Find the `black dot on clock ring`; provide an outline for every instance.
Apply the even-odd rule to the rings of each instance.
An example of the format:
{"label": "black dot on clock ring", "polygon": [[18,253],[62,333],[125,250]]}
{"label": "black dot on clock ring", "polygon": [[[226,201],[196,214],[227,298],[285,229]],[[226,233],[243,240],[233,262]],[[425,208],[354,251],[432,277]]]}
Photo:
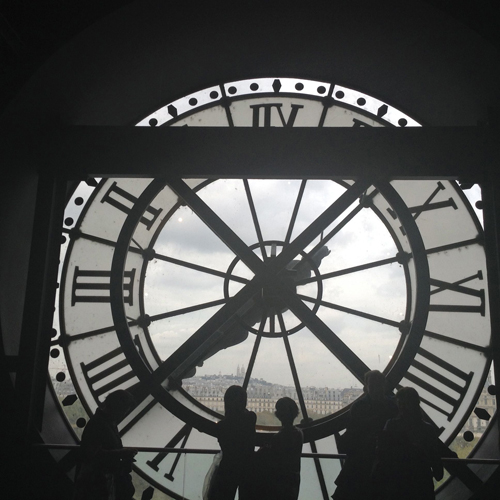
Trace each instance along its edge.
{"label": "black dot on clock ring", "polygon": [[78,428],[84,428],[86,424],[87,423],[85,418],[82,417],[77,419],[76,424]]}
{"label": "black dot on clock ring", "polygon": [[468,442],[472,442],[474,439],[474,434],[470,431],[465,431],[463,435],[464,440]]}

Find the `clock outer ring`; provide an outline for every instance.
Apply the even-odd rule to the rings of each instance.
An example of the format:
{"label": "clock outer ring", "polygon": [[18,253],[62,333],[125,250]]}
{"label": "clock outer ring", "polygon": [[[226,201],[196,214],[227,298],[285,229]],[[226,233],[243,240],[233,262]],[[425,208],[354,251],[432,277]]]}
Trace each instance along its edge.
{"label": "clock outer ring", "polygon": [[[145,362],[140,357],[129,330],[123,300],[123,276],[129,245],[140,218],[151,202],[168,183],[167,178],[156,178],[150,183],[139,197],[124,223],[120,231],[112,261],[110,285],[111,309],[118,339],[131,366],[141,383],[149,382],[148,393],[154,396],[163,406],[177,417],[204,433],[215,436],[215,423],[188,408],[170,394],[166,388],[161,385],[161,381],[155,381]],[[407,234],[416,271],[416,281],[415,314],[408,333],[401,339],[392,362],[384,372],[387,377],[389,390],[393,389],[403,377],[415,356],[425,330],[430,299],[429,271],[424,244],[417,226],[409,210],[393,186],[386,182],[376,182],[374,185],[395,211]],[[340,411],[327,417],[299,426],[303,428],[305,442],[321,439],[345,428],[350,405]],[[257,446],[266,443],[266,434],[257,433]]]}

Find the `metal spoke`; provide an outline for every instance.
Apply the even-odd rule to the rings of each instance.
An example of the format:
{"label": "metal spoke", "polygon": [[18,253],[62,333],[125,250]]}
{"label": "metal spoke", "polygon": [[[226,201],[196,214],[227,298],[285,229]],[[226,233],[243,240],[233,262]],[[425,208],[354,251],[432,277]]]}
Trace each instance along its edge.
{"label": "metal spoke", "polygon": [[301,183],[293,211],[290,222],[285,239],[285,244],[289,244],[291,236],[296,220],[300,206],[303,196],[303,195],[307,182],[305,178]]}
{"label": "metal spoke", "polygon": [[[313,458],[319,482],[323,500],[329,500],[326,484],[323,471],[321,465],[319,458]],[[311,441],[310,444],[312,453],[318,453],[315,441]]]}
{"label": "metal spoke", "polygon": [[[398,328],[400,326],[400,322],[399,322],[371,314],[367,313],[361,311],[325,301],[322,300],[318,302],[323,306],[332,309],[350,314],[367,319],[373,321],[391,326]],[[318,303],[314,298],[308,297],[300,294],[296,294],[299,298],[307,302],[314,303]]]}
{"label": "metal spoke", "polygon": [[248,180],[243,178],[243,181],[247,198],[252,217],[257,236],[260,246],[264,260],[266,260],[268,256],[267,255],[266,249],[264,244],[261,230],[252,196]]}
{"label": "metal spoke", "polygon": [[[64,335],[64,342],[72,342],[94,336],[117,331],[115,325],[110,325],[110,326],[85,332],[80,334],[72,335]],[[129,322],[127,326],[134,326],[134,322]],[[57,343],[55,344],[60,343],[61,338],[60,338],[53,342]]]}
{"label": "metal spoke", "polygon": [[262,333],[264,329],[266,320],[266,315],[264,311],[263,314],[255,341],[247,368],[243,384],[243,387],[246,391],[252,373],[258,351],[261,341],[262,337]]}
{"label": "metal spoke", "polygon": [[[117,244],[116,241],[111,240],[100,237],[93,235],[87,233],[77,232],[77,238],[83,238],[83,239],[97,243],[103,244],[103,245],[115,248]],[[129,252],[134,253],[142,254],[143,250],[139,248],[131,247],[131,245],[128,249]],[[74,230],[63,228],[62,233],[67,234],[71,239]]]}
{"label": "metal spoke", "polygon": [[154,386],[155,383],[162,383],[171,376],[175,378],[174,375],[179,378],[182,374],[201,360],[225,334],[232,325],[237,324],[236,315],[245,313],[248,308],[247,304],[262,286],[262,282],[255,276],[250,282],[235,295],[227,301],[225,305],[211,317],[170,356],[151,374],[146,385]]}
{"label": "metal spoke", "polygon": [[447,250],[457,249],[465,246],[477,244],[483,244],[484,238],[481,236],[476,238],[462,241],[441,246],[428,249],[424,250],[426,254],[429,255],[440,252],[449,251]]}
{"label": "metal spoke", "polygon": [[198,216],[243,262],[256,274],[263,269],[263,262],[234,232],[183,180],[178,178],[169,180],[168,184],[186,203]]}
{"label": "metal spoke", "polygon": [[325,346],[359,381],[363,381],[365,373],[371,369],[318,317],[299,299],[295,293],[283,287],[282,291],[282,296],[289,308]]}
{"label": "metal spoke", "polygon": [[249,282],[249,279],[240,277],[235,275],[220,271],[210,268],[167,256],[160,254],[155,254],[154,258],[160,260],[184,267],[198,271],[204,273],[209,274],[223,278],[227,278],[233,281],[245,284]]}
{"label": "metal spoke", "polygon": [[485,353],[489,352],[489,347],[482,346],[474,344],[458,339],[450,337],[427,330],[425,330],[424,335],[431,338],[445,342],[462,347],[466,349],[470,349],[478,352]]}
{"label": "metal spoke", "polygon": [[398,257],[396,256],[391,258],[383,259],[364,264],[359,265],[328,273],[323,274],[319,277],[314,275],[312,277],[297,281],[296,284],[298,286],[318,281],[319,279],[323,280],[337,277],[378,267],[394,263],[398,261]]}
{"label": "metal spoke", "polygon": [[269,333],[272,335],[276,334],[275,333],[275,314],[273,311],[269,318]]}
{"label": "metal spoke", "polygon": [[308,421],[308,415],[298,375],[291,348],[288,337],[288,333],[285,326],[282,314],[280,311],[278,314],[278,319],[284,343],[287,356],[290,366],[294,383],[299,401],[300,406],[304,421]]}
{"label": "metal spoke", "polygon": [[226,303],[227,302],[226,298],[213,301],[199,304],[192,306],[171,311],[150,316],[149,319],[152,321],[156,321],[180,315],[186,314],[197,311],[209,308],[218,306]]}
{"label": "metal spoke", "polygon": [[[104,334],[109,333],[116,333],[116,325],[109,325],[109,326],[97,329],[74,335],[64,335],[64,342],[72,342],[95,336]],[[139,321],[135,319],[130,321],[130,318],[127,324],[130,327],[135,326],[139,324]],[[56,345],[60,344],[63,336],[60,336],[59,338],[51,342],[51,345]]]}

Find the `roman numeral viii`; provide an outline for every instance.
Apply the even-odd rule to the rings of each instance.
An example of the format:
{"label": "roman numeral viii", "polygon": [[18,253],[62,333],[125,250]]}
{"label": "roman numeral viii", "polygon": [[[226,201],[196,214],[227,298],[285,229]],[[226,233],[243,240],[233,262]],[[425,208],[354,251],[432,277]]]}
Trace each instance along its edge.
{"label": "roman numeral viii", "polygon": [[[72,287],[71,304],[73,306],[77,303],[110,303],[110,286],[111,272],[104,270],[81,270],[77,265],[74,271]],[[133,293],[134,281],[136,269],[124,271],[123,296],[124,302],[133,306]]]}
{"label": "roman numeral viii", "polygon": [[405,378],[414,384],[421,398],[421,401],[438,412],[446,416],[448,421],[451,421],[460,406],[462,401],[466,394],[473,376],[473,372],[466,373],[455,366],[445,361],[440,357],[435,355],[424,349],[420,348],[417,353],[418,355],[412,363],[408,371],[405,375]]}
{"label": "roman numeral viii", "polygon": [[124,355],[121,347],[118,347],[88,363],[81,363],[81,368],[88,386],[93,396],[96,401],[104,401],[104,396],[118,388],[130,388],[131,384],[123,385],[135,378],[137,383],[138,380]]}

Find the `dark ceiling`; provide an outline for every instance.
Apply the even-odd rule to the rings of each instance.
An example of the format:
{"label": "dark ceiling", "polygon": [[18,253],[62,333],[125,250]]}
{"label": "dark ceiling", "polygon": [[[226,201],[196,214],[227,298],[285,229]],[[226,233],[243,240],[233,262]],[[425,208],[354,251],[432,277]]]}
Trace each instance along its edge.
{"label": "dark ceiling", "polygon": [[[2,111],[17,91],[35,70],[52,54],[61,46],[77,34],[95,22],[121,7],[133,2],[132,0],[0,0],[0,111]],[[424,2],[440,9],[475,31],[490,43],[500,49],[500,2],[496,0],[428,0]],[[238,4],[252,9],[252,4],[260,4],[262,0],[234,0],[232,5]],[[197,2],[186,0],[181,4],[186,8],[195,8]],[[215,0],[214,9],[221,2]],[[172,2],[172,6],[178,6],[179,2]]]}

